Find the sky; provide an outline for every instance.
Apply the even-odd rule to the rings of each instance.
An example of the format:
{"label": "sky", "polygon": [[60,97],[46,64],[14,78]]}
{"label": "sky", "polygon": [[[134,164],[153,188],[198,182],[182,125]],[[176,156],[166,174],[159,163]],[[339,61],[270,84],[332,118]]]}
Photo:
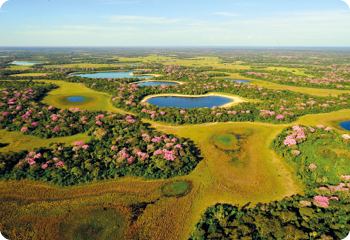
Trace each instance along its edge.
{"label": "sky", "polygon": [[350,8],[343,0],[215,0],[178,0],[174,1],[168,0],[9,0],[2,5],[0,12],[0,47],[13,46],[240,46],[327,47],[350,47]]}

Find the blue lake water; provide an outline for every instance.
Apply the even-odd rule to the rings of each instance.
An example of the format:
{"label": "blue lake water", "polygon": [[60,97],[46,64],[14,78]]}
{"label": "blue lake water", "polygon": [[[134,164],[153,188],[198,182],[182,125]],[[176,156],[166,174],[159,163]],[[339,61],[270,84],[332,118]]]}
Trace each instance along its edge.
{"label": "blue lake water", "polygon": [[156,105],[160,107],[172,107],[187,108],[191,108],[200,107],[198,108],[208,107],[210,108],[214,106],[220,106],[227,103],[231,102],[231,99],[223,97],[216,96],[196,97],[176,97],[170,96],[168,97],[157,97],[151,98],[146,101],[149,102],[147,103]]}
{"label": "blue lake water", "polygon": [[85,98],[83,97],[67,97],[67,99],[71,102],[80,102],[85,100]]}
{"label": "blue lake water", "polygon": [[73,74],[72,75],[72,76],[76,76],[92,78],[135,78],[144,79],[151,78],[154,76],[137,76],[129,75],[135,71],[124,71],[122,72],[105,72],[91,73]]}
{"label": "blue lake water", "polygon": [[225,79],[223,80],[228,80],[233,81],[245,83],[249,83],[252,82],[247,80],[233,79]]}
{"label": "blue lake water", "polygon": [[345,121],[338,124],[340,125],[340,126],[345,129],[349,131],[350,131],[350,121]]}
{"label": "blue lake water", "polygon": [[167,85],[177,85],[179,84],[174,82],[158,81],[144,81],[146,82],[141,82],[137,84],[140,86],[152,86]]}
{"label": "blue lake water", "polygon": [[22,65],[24,66],[27,65],[31,65],[40,64],[43,62],[25,62],[17,61],[10,64],[18,65]]}

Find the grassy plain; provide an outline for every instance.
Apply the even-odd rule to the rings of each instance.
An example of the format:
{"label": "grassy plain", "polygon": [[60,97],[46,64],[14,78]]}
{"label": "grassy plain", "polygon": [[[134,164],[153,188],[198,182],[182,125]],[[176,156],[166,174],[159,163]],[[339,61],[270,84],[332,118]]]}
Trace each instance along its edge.
{"label": "grassy plain", "polygon": [[24,70],[31,69],[31,65],[12,65],[8,67],[5,69],[10,70],[19,70],[26,69]]}
{"label": "grassy plain", "polygon": [[[35,236],[44,239],[94,239],[98,235],[105,239],[115,239],[117,233],[118,238],[133,239],[188,239],[200,216],[208,206],[218,203],[241,204],[275,201],[302,191],[301,187],[292,177],[289,166],[276,155],[269,147],[270,143],[285,127],[297,124],[333,126],[336,131],[346,132],[336,125],[350,116],[350,109],[337,112],[303,116],[294,123],[282,125],[244,122],[236,123],[212,123],[193,125],[175,126],[143,120],[156,130],[191,139],[201,150],[202,160],[190,175],[167,180],[151,180],[131,177],[88,183],[82,185],[63,188],[26,180],[16,181],[0,181],[0,223],[21,239],[30,239]],[[68,106],[56,100],[64,96],[93,96],[98,98],[87,105],[78,107],[93,110],[122,111],[115,108],[110,104],[110,95],[94,91],[80,84],[61,81],[53,81],[41,80],[59,85],[61,88],[51,91],[41,102],[61,108],[77,107],[76,105]],[[48,146],[50,142],[65,142],[69,144],[77,140],[88,141],[89,137],[85,134],[44,140],[31,136],[25,136],[19,133],[0,130],[0,142],[10,144],[0,151],[32,149],[42,146]],[[231,73],[230,78],[252,80],[253,84],[275,89],[288,89],[323,96],[330,94],[335,95],[349,91],[293,87],[245,78]],[[197,61],[218,61],[209,57],[207,60],[192,60]],[[62,229],[66,229],[66,235],[60,235]],[[185,190],[185,183],[189,185],[189,190]],[[187,194],[181,195],[184,190]],[[149,58],[136,58],[144,60]]]}
{"label": "grassy plain", "polygon": [[6,146],[0,148],[0,152],[4,152],[11,151],[15,152],[23,150],[33,151],[35,148],[44,147],[49,147],[49,143],[64,143],[71,146],[74,142],[79,141],[88,142],[92,136],[88,136],[86,133],[78,134],[72,136],[62,137],[50,139],[43,139],[35,136],[29,135],[24,135],[19,132],[9,132],[5,130],[0,130],[0,142]]}
{"label": "grassy plain", "polygon": [[290,72],[294,74],[299,75],[311,76],[313,75],[307,74],[303,71],[307,70],[303,68],[295,68],[279,67],[267,67],[263,69],[267,70],[271,70],[284,71]]}

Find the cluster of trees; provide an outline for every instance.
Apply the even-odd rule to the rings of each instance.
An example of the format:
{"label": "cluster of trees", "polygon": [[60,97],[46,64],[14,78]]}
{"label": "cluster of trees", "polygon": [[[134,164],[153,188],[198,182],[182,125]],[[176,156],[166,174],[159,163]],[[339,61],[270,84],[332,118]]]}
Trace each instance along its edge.
{"label": "cluster of trees", "polygon": [[[32,152],[24,151],[16,153],[5,153],[0,155],[0,179],[6,180],[11,179],[15,180],[22,179],[39,180],[65,186],[94,180],[114,178],[128,175],[152,178],[167,178],[187,174],[194,169],[198,162],[199,151],[190,140],[182,138],[178,139],[173,135],[165,135],[148,128],[140,120],[131,115],[115,114],[111,112],[90,112],[77,109],[61,110],[39,104],[34,102],[42,93],[55,86],[46,84],[29,82],[1,82],[1,87],[6,86],[6,89],[1,91],[1,99],[7,101],[0,103],[1,126],[9,130],[19,130],[26,134],[34,134],[40,137],[50,137],[73,134],[86,131],[92,136],[90,141],[86,143],[79,141],[75,142],[74,146],[66,146],[62,144],[55,144],[48,148],[38,148]],[[30,101],[26,101],[27,96],[31,96]],[[6,112],[11,107],[12,113]]]}
{"label": "cluster of trees", "polygon": [[341,202],[334,199],[330,200],[330,206],[326,208],[320,207],[312,203],[313,199],[309,197],[297,195],[267,204],[260,203],[253,207],[241,207],[224,204],[217,204],[206,209],[199,222],[195,225],[195,229],[189,239],[192,240],[217,239],[242,239],[246,240],[255,239],[338,239],[343,239],[348,235],[350,228],[350,203],[349,198],[344,198]]}
{"label": "cluster of trees", "polygon": [[101,112],[88,111],[77,108],[65,109],[58,109],[51,106],[47,106],[37,101],[46,93],[51,90],[58,87],[53,84],[46,84],[38,82],[28,81],[0,81],[0,88],[2,89],[0,92],[0,129],[5,129],[11,131],[18,131],[28,135],[34,135],[38,137],[45,138],[68,136],[84,132],[97,125],[96,118]]}

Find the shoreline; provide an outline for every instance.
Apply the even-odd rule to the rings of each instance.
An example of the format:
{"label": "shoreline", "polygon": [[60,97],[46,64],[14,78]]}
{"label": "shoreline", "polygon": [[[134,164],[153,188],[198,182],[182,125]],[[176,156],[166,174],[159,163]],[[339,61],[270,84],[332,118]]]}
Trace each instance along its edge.
{"label": "shoreline", "polygon": [[214,93],[208,93],[210,94],[200,95],[194,95],[176,94],[161,94],[151,95],[146,97],[139,102],[141,103],[145,103],[149,105],[151,105],[146,101],[149,99],[157,97],[169,97],[173,96],[178,97],[190,97],[197,98],[209,96],[214,96],[225,97],[231,99],[231,102],[218,106],[216,107],[220,107],[220,108],[233,106],[239,103],[244,102],[248,102],[248,101],[240,97],[236,96],[231,96],[222,94]]}

